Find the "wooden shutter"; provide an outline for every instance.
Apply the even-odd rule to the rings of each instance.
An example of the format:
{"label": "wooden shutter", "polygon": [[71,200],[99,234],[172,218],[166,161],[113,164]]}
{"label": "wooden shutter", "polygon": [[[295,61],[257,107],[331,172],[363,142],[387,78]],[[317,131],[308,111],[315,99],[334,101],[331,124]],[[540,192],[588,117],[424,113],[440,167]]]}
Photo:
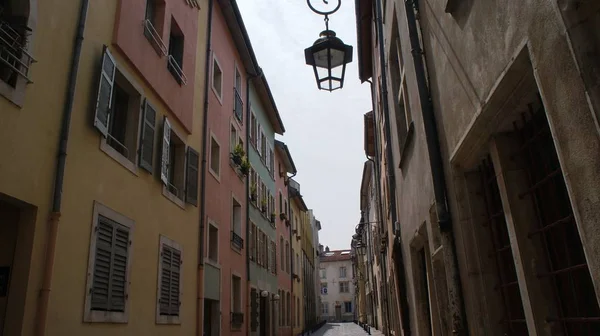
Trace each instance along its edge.
{"label": "wooden shutter", "polygon": [[116,71],[116,63],[113,58],[108,49],[107,46],[104,46],[101,68],[101,72],[94,117],[94,125],[106,138],[108,131],[109,119],[115,75]]}
{"label": "wooden shutter", "polygon": [[180,304],[180,278],[181,262],[181,252],[175,249],[163,244],[161,255],[161,271],[160,290],[159,307],[160,315],[175,316],[179,316]]}
{"label": "wooden shutter", "polygon": [[170,140],[171,126],[167,118],[164,118],[163,131],[162,153],[161,158],[161,179],[164,184],[168,186],[169,166],[169,156]]}
{"label": "wooden shutter", "polygon": [[125,227],[105,217],[99,215],[96,230],[96,245],[92,286],[91,310],[124,312],[127,296],[126,292],[127,280],[127,271],[129,244],[129,230]]}
{"label": "wooden shutter", "polygon": [[141,134],[140,149],[139,153],[140,157],[139,162],[140,167],[152,173],[153,161],[154,163],[153,156],[154,147],[155,129],[156,113],[155,109],[151,105],[146,98],[144,106],[143,120]]}
{"label": "wooden shutter", "polygon": [[194,150],[190,147],[187,148],[186,171],[186,177],[185,198],[187,203],[197,206],[198,198],[199,160],[199,154]]}

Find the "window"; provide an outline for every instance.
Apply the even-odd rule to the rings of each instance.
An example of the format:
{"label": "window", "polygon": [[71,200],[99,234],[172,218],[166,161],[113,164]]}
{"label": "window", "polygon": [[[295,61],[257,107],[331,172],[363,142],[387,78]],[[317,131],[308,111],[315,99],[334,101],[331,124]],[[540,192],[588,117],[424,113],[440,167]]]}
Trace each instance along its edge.
{"label": "window", "polygon": [[258,294],[256,288],[251,288],[250,299],[251,300],[250,307],[250,320],[251,330],[252,332],[256,332],[258,328],[258,319],[259,321],[258,312],[258,308],[259,310],[258,303]]}
{"label": "window", "polygon": [[296,325],[299,326],[300,326],[300,302],[299,297],[296,297]]}
{"label": "window", "polygon": [[329,315],[328,307],[328,303],[326,302],[322,302],[321,305],[321,314],[327,316],[325,315]]}
{"label": "window", "polygon": [[232,290],[231,301],[231,310],[232,316],[231,323],[232,327],[236,329],[241,327],[243,323],[242,298],[241,277],[234,275],[232,275],[231,292]]}
{"label": "window", "polygon": [[250,250],[249,252],[249,256],[250,260],[254,260],[254,256],[255,244],[254,240],[255,228],[255,224],[252,222],[250,222],[250,228],[249,232],[248,245]]}
{"label": "window", "polygon": [[344,309],[345,313],[352,313],[352,302],[350,301],[345,301],[344,304]]}
{"label": "window", "polygon": [[289,243],[290,242],[286,241],[286,260],[286,272],[289,273],[290,271],[290,248]]}
{"label": "window", "polygon": [[294,259],[295,253],[294,249],[292,247],[291,250],[291,254],[292,262],[291,260],[292,265],[291,266],[292,270],[292,274],[296,274],[296,264],[293,259]]}
{"label": "window", "polygon": [[390,54],[390,70],[392,105],[394,108],[396,125],[396,129],[400,154],[401,159],[409,133],[409,128],[412,121],[410,113],[409,105],[407,101],[405,76],[404,71],[403,61],[398,30],[398,22],[394,14],[392,26],[392,42]]}
{"label": "window", "polygon": [[133,221],[96,202],[94,206],[94,221],[91,236],[91,245],[88,266],[88,272],[84,322],[105,322],[126,323],[128,319],[128,301],[130,254],[131,246],[131,236],[134,225]]}
{"label": "window", "polygon": [[284,241],[283,237],[280,237],[280,250],[281,266],[281,270],[284,271],[285,271],[285,258],[284,245]]}
{"label": "window", "polygon": [[342,278],[346,278],[347,274],[346,276],[346,267],[340,267],[339,270],[339,277]]}
{"label": "window", "polygon": [[180,305],[180,299],[181,293],[180,286],[182,258],[181,248],[178,244],[163,236],[160,236],[160,256],[158,276],[159,292],[157,306],[157,323],[165,324],[172,323],[179,323]]}
{"label": "window", "polygon": [[243,240],[241,236],[242,226],[242,207],[240,203],[234,198],[232,198],[232,240],[233,246],[239,249],[243,249]]}
{"label": "window", "polygon": [[242,78],[240,73],[237,67],[235,67],[235,76],[234,99],[234,114],[236,118],[239,122],[243,122],[243,111],[242,88]]}
{"label": "window", "polygon": [[213,136],[211,136],[210,159],[210,171],[215,177],[215,178],[219,179],[220,173],[220,146],[219,144]]}
{"label": "window", "polygon": [[253,111],[251,113],[251,128],[250,126],[251,134],[251,143],[256,149],[257,145],[257,120]]}
{"label": "window", "polygon": [[261,156],[262,158],[262,151],[261,153],[262,143],[263,142],[262,139],[261,135],[262,133],[262,129],[261,125],[257,122],[256,133],[256,149],[260,157]]}
{"label": "window", "polygon": [[214,263],[218,263],[218,252],[219,240],[218,229],[214,224],[210,223],[209,222],[208,245],[208,259]]}
{"label": "window", "polygon": [[349,282],[347,281],[340,281],[339,284],[339,292],[342,293],[349,293]]}
{"label": "window", "polygon": [[323,295],[327,295],[328,293],[328,283],[326,282],[322,282],[321,285],[321,294]]}
{"label": "window", "polygon": [[[198,188],[199,154],[190,147],[186,147],[182,140],[171,127],[167,118],[165,117],[163,125],[163,140],[161,164],[161,179],[165,185],[167,191],[178,199],[197,206]],[[184,204],[178,202],[172,198],[170,198],[182,206]]]}
{"label": "window", "polygon": [[279,191],[279,211],[282,215],[284,213],[283,196],[281,191]]}
{"label": "window", "polygon": [[212,88],[219,101],[222,101],[222,88],[223,80],[222,82],[223,74],[221,68],[215,56],[213,55],[212,77]]}
{"label": "window", "polygon": [[278,313],[279,311],[278,318],[278,325],[281,326],[282,326],[282,318],[284,315],[283,305],[282,302],[284,298],[283,296],[283,292],[280,290],[278,290],[278,294],[280,298],[280,300],[278,300]]}
{"label": "window", "polygon": [[322,268],[320,270],[320,275],[321,279],[326,279],[326,269]]}
{"label": "window", "polygon": [[[152,158],[154,135],[154,123],[156,116],[156,111],[148,104],[142,105],[142,98],[137,88],[128,79],[128,75],[118,69],[116,61],[105,46],[102,61],[102,73],[99,86],[94,121],[94,125],[106,139],[105,151],[124,165],[132,169],[137,155],[138,133],[138,125],[141,109],[145,119],[143,130],[148,130],[140,143],[148,145],[144,149],[142,159]],[[151,159],[147,164],[152,165]]]}
{"label": "window", "polygon": [[287,326],[291,325],[291,296],[289,292],[286,294],[287,300],[287,304],[286,302],[287,308],[286,324]]}
{"label": "window", "polygon": [[184,45],[184,36],[182,31],[173,17],[171,19],[171,27],[169,39],[168,55],[168,68],[171,73],[176,80],[180,85],[187,83],[187,79],[183,71],[184,63],[183,65]]}
{"label": "window", "polygon": [[2,50],[2,54],[0,58],[0,69],[1,93],[16,104],[20,106],[22,102],[13,101],[14,93],[18,93],[29,82],[28,73],[30,65],[34,62],[33,58],[28,52],[29,38],[32,32],[28,28],[27,23],[32,21],[35,22],[35,16],[30,19],[29,1],[12,1],[0,1],[0,7],[2,11],[0,19],[0,34],[2,37],[0,40],[0,50]]}
{"label": "window", "polygon": [[146,5],[144,28],[144,34],[159,56],[167,56],[167,49],[162,39],[163,25],[165,10],[165,4],[163,0],[147,0]]}
{"label": "window", "polygon": [[267,143],[265,135],[261,127],[260,140],[260,153],[261,157],[263,160],[263,162],[266,162]]}

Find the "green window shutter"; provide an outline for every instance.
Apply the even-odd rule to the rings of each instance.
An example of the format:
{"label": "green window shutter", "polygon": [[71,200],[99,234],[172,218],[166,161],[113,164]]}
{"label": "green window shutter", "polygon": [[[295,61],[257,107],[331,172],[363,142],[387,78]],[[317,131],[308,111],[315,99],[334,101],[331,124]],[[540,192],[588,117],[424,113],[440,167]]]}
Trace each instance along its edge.
{"label": "green window shutter", "polygon": [[187,149],[187,155],[186,162],[187,166],[186,171],[186,190],[185,194],[186,202],[195,206],[197,206],[198,200],[198,195],[199,161],[199,154],[189,146]]}
{"label": "green window shutter", "polygon": [[167,118],[164,118],[163,131],[162,151],[161,160],[161,181],[166,185],[168,185],[169,168],[169,158],[170,138],[171,126]]}
{"label": "green window shutter", "polygon": [[145,101],[141,133],[141,137],[139,154],[140,156],[139,163],[140,167],[152,173],[153,164],[154,160],[153,159],[154,145],[155,131],[156,111],[150,104],[147,99]]}
{"label": "green window shutter", "polygon": [[113,88],[114,84],[114,79],[116,71],[116,63],[113,58],[108,49],[105,45],[103,51],[100,80],[98,88],[97,100],[95,108],[94,121],[94,125],[106,138],[108,131],[109,122]]}

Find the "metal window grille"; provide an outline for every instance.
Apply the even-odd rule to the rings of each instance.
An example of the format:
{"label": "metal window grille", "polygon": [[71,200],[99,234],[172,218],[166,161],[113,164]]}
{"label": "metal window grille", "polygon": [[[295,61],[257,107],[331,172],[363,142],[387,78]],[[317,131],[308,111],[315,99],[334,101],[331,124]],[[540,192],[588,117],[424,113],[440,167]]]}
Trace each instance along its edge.
{"label": "metal window grille", "polygon": [[522,114],[522,121],[513,125],[520,136],[521,146],[515,155],[522,155],[527,162],[526,169],[528,176],[529,188],[519,195],[522,199],[530,194],[534,202],[534,208],[537,219],[536,228],[528,234],[530,239],[539,239],[548,265],[547,271],[537,274],[540,279],[549,278],[557,308],[557,316],[549,316],[546,320],[561,326],[565,335],[600,335],[600,311],[577,227],[574,218],[568,194],[543,106],[535,110],[530,104],[528,113]]}
{"label": "metal window grille", "polygon": [[487,228],[489,232],[493,251],[490,253],[489,257],[494,259],[498,283],[494,288],[500,294],[503,306],[504,314],[503,318],[500,322],[505,326],[505,333],[512,335],[528,335],[528,333],[513,256],[507,227],[494,168],[490,158],[488,157],[480,164],[479,169],[484,200],[486,208],[487,219],[484,224]]}

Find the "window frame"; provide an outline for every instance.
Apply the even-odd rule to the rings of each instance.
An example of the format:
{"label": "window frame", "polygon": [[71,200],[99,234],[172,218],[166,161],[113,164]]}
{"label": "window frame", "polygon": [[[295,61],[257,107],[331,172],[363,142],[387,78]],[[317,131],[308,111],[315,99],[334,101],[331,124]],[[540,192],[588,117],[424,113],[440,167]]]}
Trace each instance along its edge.
{"label": "window frame", "polygon": [[[157,288],[156,297],[156,324],[181,324],[181,310],[183,295],[182,297],[183,269],[183,250],[181,245],[173,240],[161,234],[159,239],[158,260]],[[162,254],[164,245],[178,251],[180,254],[179,279],[180,277],[179,286],[179,314],[175,316],[163,315],[160,314],[161,281],[163,267],[162,264]]]}
{"label": "window frame", "polygon": [[[223,68],[218,60],[218,58],[214,52],[212,54],[212,62],[211,66],[210,73],[211,88],[215,96],[221,105],[223,104],[223,83],[224,75]],[[215,85],[214,81],[215,77],[214,78],[215,72],[215,63],[221,73],[221,77],[220,86],[218,90],[215,86]]]}
{"label": "window frame", "polygon": [[[181,178],[182,182],[180,197],[172,192],[166,184],[162,180],[162,194],[168,199],[180,207],[180,208],[185,209],[187,185],[188,151],[190,147],[186,143],[184,140],[185,139],[179,131],[174,128],[172,122],[169,125],[170,130],[169,153],[168,161],[171,162],[171,145],[173,142],[173,136],[175,136],[179,142],[183,145],[183,149],[181,154],[184,157],[179,160],[183,160],[181,168],[179,172],[175,171],[175,174],[183,174]],[[168,175],[170,175],[172,167],[169,166]],[[169,180],[169,176],[167,176],[167,182],[174,187]],[[166,117],[165,115],[165,120],[170,120]],[[163,155],[161,152],[161,161]]]}
{"label": "window frame", "polygon": [[[205,262],[214,266],[218,268],[220,268],[219,258],[220,256],[219,250],[220,248],[220,243],[219,239],[220,233],[220,228],[218,224],[212,220],[208,219],[208,223],[207,228],[208,226],[208,231],[206,235],[206,243],[207,249],[206,253]],[[211,226],[215,228],[217,231],[217,239],[215,243],[217,244],[216,250],[217,256],[216,260],[213,260],[210,256],[211,243],[210,238],[210,230]]]}
{"label": "window frame", "polygon": [[[220,174],[222,167],[221,162],[222,160],[221,155],[222,147],[215,134],[211,131],[210,134],[209,153],[209,166],[208,164],[209,171],[214,178],[220,183]],[[214,141],[219,147],[219,153],[218,164],[219,170],[220,171],[216,172],[212,169],[212,141]]]}
{"label": "window frame", "polygon": [[[86,294],[84,306],[84,322],[101,323],[128,323],[129,317],[129,297],[130,278],[132,259],[132,253],[133,237],[135,225],[135,221],[121,214],[97,201],[94,201],[93,210],[92,225],[90,235],[90,247],[89,252],[86,285]],[[95,257],[97,241],[96,237],[98,224],[100,215],[110,219],[129,229],[129,246],[126,270],[125,291],[126,298],[124,312],[95,311],[91,309],[91,303],[93,283],[93,278],[95,263]]]}

